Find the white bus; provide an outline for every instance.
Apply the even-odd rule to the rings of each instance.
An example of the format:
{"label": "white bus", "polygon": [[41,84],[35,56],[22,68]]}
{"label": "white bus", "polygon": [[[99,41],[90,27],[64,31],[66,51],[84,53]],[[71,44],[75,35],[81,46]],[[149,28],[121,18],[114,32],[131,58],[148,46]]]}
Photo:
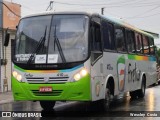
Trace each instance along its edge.
{"label": "white bus", "polygon": [[113,96],[121,94],[126,92],[130,92],[131,97],[144,97],[146,87],[156,82],[157,78],[156,73],[156,62],[153,36],[119,20],[114,19],[97,14],[90,14],[82,12],[50,12],[48,13],[36,14],[25,17],[20,20],[18,27],[15,41],[12,50],[12,60],[13,64],[12,69],[12,84],[13,96],[16,101],[21,100],[40,101],[40,104],[43,109],[53,109],[56,101],[97,101],[105,111],[109,108],[110,100]]}

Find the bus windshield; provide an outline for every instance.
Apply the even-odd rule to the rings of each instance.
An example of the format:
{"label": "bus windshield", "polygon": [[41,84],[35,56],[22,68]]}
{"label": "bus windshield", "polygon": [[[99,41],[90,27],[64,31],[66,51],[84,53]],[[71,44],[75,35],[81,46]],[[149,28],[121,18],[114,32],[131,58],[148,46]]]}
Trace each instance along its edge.
{"label": "bus windshield", "polygon": [[33,64],[48,64],[67,63],[78,62],[82,61],[86,59],[88,55],[88,28],[89,20],[88,16],[82,15],[47,15],[43,16],[29,17],[21,20],[17,31],[16,38],[16,47],[14,56],[14,60],[16,63]]}

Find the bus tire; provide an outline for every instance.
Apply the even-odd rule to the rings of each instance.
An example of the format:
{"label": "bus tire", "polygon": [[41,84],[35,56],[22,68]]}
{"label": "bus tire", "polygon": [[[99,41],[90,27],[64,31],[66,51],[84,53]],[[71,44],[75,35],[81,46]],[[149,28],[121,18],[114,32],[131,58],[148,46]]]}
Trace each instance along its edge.
{"label": "bus tire", "polygon": [[131,100],[132,99],[136,99],[137,97],[137,91],[130,91]]}
{"label": "bus tire", "polygon": [[53,106],[54,107],[56,102],[54,101],[39,101],[41,106],[43,109],[44,110],[53,110]]}
{"label": "bus tire", "polygon": [[110,84],[107,84],[107,86],[105,92],[105,98],[99,101],[100,106],[101,110],[105,111],[109,111],[110,107],[111,99],[112,94],[111,96],[111,89]]}
{"label": "bus tire", "polygon": [[137,94],[139,98],[143,98],[145,95],[146,84],[145,83],[145,78],[143,77],[141,87],[142,88],[137,91]]}

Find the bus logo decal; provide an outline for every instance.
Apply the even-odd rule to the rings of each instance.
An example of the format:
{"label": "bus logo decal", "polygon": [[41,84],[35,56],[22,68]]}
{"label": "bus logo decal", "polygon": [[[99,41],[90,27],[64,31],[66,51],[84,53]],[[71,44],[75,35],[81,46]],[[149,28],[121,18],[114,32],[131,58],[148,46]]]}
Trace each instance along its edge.
{"label": "bus logo decal", "polygon": [[118,77],[117,75],[118,79],[118,85],[119,91],[122,91],[120,92],[124,91],[125,81],[125,77],[126,73],[125,75],[126,68],[125,63],[125,59],[124,55],[120,57],[117,62],[117,73]]}
{"label": "bus logo decal", "polygon": [[49,78],[47,77],[45,77],[44,80],[45,83],[48,83],[49,82]]}

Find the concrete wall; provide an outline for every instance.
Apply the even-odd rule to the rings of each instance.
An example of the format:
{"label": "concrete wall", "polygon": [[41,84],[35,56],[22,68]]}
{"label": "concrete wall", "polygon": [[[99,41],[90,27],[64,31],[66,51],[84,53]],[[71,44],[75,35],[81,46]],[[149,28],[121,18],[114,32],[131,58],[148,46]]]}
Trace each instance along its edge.
{"label": "concrete wall", "polygon": [[[7,87],[6,86],[4,91],[3,87],[4,79],[7,78],[8,88],[9,91],[11,91],[11,40],[10,41],[8,47],[4,48],[4,58],[8,59],[7,60],[7,65],[1,65],[1,90],[0,91],[3,92],[7,91]],[[2,54],[3,49],[2,51],[3,48],[2,43],[2,32],[0,32],[0,42],[1,48],[0,46],[1,50],[1,60],[3,57],[3,52]],[[10,39],[16,39],[15,38],[15,31],[11,31],[10,34]]]}

